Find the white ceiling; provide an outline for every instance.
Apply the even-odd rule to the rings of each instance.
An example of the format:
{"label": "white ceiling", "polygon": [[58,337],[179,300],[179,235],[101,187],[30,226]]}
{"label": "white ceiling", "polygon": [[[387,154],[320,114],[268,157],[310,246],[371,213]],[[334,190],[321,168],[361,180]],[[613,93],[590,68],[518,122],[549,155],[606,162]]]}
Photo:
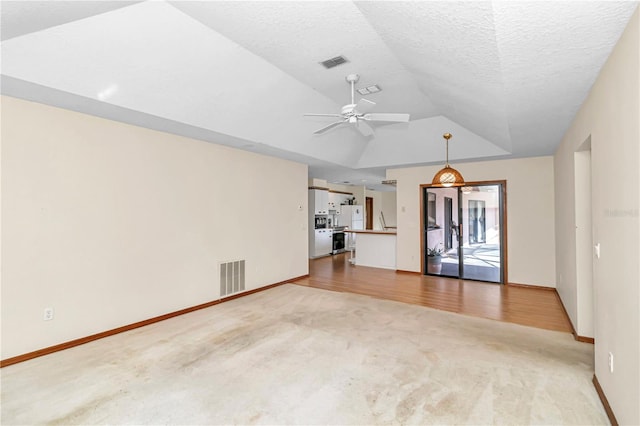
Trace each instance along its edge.
{"label": "white ceiling", "polygon": [[[552,155],[639,2],[537,2],[231,1],[1,1],[2,93],[156,129],[310,164],[310,176],[334,182],[347,181],[379,189],[387,168],[444,162],[443,132],[453,133],[449,154],[452,161]],[[365,96],[378,104],[373,112],[411,113],[409,124],[374,124],[376,135],[367,139],[348,125],[317,136],[312,132],[332,122],[331,118],[303,117],[303,112],[338,113],[351,96],[344,76],[353,73],[362,75],[358,86],[380,85],[382,92]],[[348,62],[327,71],[319,62],[342,54]]]}

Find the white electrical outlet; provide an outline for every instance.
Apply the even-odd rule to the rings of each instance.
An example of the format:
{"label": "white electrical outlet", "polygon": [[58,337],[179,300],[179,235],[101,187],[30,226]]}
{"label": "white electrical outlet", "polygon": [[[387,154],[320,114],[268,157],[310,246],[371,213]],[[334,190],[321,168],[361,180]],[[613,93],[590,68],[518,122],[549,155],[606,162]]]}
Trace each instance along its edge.
{"label": "white electrical outlet", "polygon": [[608,358],[608,364],[610,372],[613,373],[614,369],[614,363],[613,354],[610,352],[609,351]]}
{"label": "white electrical outlet", "polygon": [[44,309],[43,320],[45,321],[49,321],[54,319],[54,310],[52,307],[48,307]]}

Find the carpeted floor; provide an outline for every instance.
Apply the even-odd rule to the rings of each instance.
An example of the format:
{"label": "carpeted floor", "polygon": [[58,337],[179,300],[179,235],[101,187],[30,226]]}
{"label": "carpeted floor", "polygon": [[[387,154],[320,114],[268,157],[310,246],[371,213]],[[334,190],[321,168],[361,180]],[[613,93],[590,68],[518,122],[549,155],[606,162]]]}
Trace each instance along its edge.
{"label": "carpeted floor", "polygon": [[2,424],[429,424],[608,424],[607,419],[593,387],[593,345],[573,341],[572,335],[438,311],[423,307],[350,294],[339,293],[289,284],[85,345],[2,369]]}

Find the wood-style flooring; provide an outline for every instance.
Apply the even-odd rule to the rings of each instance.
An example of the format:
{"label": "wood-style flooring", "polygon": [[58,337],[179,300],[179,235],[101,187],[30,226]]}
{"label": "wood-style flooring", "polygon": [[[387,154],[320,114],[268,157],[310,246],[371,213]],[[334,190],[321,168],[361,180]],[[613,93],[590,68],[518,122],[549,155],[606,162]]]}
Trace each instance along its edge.
{"label": "wood-style flooring", "polygon": [[310,260],[310,277],[295,281],[295,284],[329,290],[367,295],[379,298],[420,305],[461,314],[492,319],[545,329],[572,333],[572,328],[555,290],[550,289],[514,286],[436,277],[390,270],[351,265],[348,261],[348,253]]}

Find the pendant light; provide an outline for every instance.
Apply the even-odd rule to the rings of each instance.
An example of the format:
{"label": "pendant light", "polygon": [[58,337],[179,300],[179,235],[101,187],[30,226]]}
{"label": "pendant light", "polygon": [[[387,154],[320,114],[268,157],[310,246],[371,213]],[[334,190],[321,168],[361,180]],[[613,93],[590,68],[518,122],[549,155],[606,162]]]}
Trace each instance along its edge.
{"label": "pendant light", "polygon": [[445,133],[443,136],[446,142],[446,162],[444,168],[437,172],[432,181],[432,184],[436,186],[448,187],[457,186],[464,186],[464,179],[460,173],[455,169],[450,166],[448,162],[448,145],[449,139],[453,136],[449,133]]}

